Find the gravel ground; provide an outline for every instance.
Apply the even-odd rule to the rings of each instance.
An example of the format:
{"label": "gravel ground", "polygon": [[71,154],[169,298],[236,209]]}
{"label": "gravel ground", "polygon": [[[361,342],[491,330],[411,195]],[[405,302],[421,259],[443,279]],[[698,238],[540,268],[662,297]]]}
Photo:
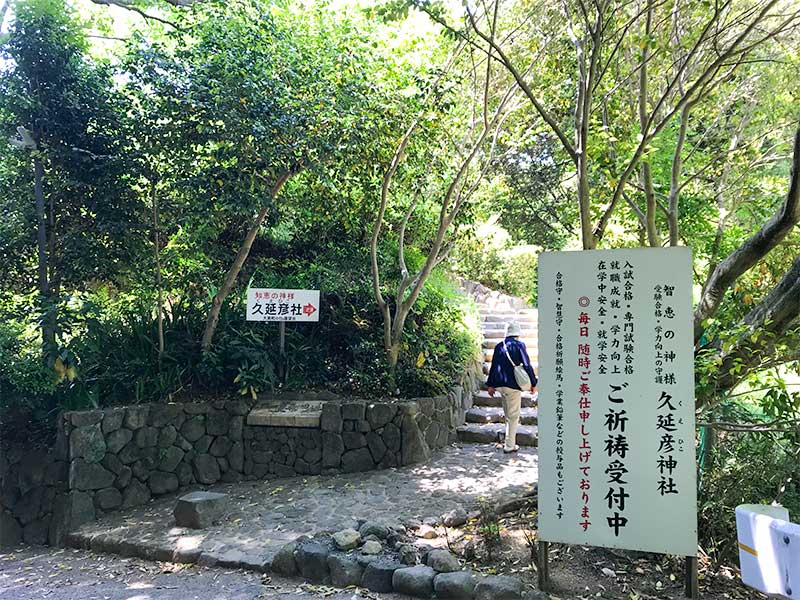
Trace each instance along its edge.
{"label": "gravel ground", "polygon": [[139,559],[123,559],[109,555],[69,549],[55,549],[47,547],[26,547],[18,551],[0,553],[0,600],[54,599],[67,600],[245,600],[257,599],[268,600],[286,599],[307,600],[325,598],[329,600],[356,600],[362,598],[386,600],[405,600],[404,596],[393,594],[379,594],[363,591],[334,591],[330,588],[307,586],[298,581],[260,575],[252,572],[144,561]]}

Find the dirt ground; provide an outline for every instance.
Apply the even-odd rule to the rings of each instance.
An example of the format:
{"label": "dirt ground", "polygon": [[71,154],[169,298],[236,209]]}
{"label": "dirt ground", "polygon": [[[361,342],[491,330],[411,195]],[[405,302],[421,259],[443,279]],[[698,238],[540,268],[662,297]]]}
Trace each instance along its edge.
{"label": "dirt ground", "polygon": [[[551,587],[548,591],[552,599],[586,600],[600,598],[619,600],[679,600],[684,598],[684,559],[654,554],[620,551],[601,548],[550,544],[550,565]],[[518,510],[501,515],[497,521],[501,539],[490,560],[487,556],[486,548],[479,521],[473,520],[461,529],[448,530],[447,536],[449,548],[475,571],[518,576],[530,587],[536,586],[538,576],[536,564],[532,558],[535,554],[535,511],[536,501],[532,498]],[[766,599],[766,596],[743,586],[737,569],[733,567],[713,567],[701,557],[698,569],[699,598],[706,600],[737,600]]]}
{"label": "dirt ground", "polygon": [[[365,590],[345,591],[246,571],[153,562],[76,550],[39,547],[0,554],[0,600],[59,599],[64,600],[276,600],[281,599],[314,600],[323,598],[335,600],[404,600],[402,595],[370,593]],[[681,561],[656,555],[638,555],[601,549],[551,545],[552,600],[587,600],[600,598],[619,600],[680,600],[683,596]],[[501,543],[492,561],[487,561],[474,524],[449,533],[451,548],[461,555],[471,543],[477,557],[467,562],[469,567],[479,572],[517,575],[532,586],[536,583],[536,568],[531,565],[529,547],[516,515],[501,518]],[[700,597],[705,600],[729,600],[762,599],[767,598],[742,586],[735,571],[725,568],[714,573],[701,567]]]}
{"label": "dirt ground", "polygon": [[363,590],[345,591],[244,571],[154,562],[77,550],[34,547],[20,551],[0,553],[0,600],[32,600],[36,599],[81,600],[274,600],[282,599],[313,600],[324,598],[331,600],[403,600],[401,596],[390,594],[377,594]]}

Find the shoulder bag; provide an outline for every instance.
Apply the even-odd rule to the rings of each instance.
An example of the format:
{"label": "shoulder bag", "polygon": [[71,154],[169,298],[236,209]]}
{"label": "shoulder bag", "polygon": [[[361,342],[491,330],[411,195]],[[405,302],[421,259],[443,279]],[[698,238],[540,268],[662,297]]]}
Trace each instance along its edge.
{"label": "shoulder bag", "polygon": [[518,365],[512,360],[504,341],[503,348],[506,356],[513,367],[513,373],[517,384],[522,391],[529,391],[532,389],[531,380],[522,362]]}

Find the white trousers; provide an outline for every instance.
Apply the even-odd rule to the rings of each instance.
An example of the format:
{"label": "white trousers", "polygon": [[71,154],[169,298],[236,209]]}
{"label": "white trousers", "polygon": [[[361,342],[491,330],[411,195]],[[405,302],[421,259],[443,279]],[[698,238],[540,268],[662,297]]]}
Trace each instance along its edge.
{"label": "white trousers", "polygon": [[502,405],[506,421],[505,446],[505,450],[512,450],[516,448],[516,434],[519,423],[521,404],[521,390],[506,387],[497,388],[502,398]]}

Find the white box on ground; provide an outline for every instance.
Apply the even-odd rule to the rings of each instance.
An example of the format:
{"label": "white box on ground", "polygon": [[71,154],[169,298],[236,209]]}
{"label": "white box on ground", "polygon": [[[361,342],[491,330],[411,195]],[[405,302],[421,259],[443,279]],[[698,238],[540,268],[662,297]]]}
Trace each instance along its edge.
{"label": "white box on ground", "polygon": [[735,510],[742,582],[746,585],[766,594],[787,598],[800,598],[800,525],[789,522],[789,512],[781,506],[752,505],[739,505]]}

